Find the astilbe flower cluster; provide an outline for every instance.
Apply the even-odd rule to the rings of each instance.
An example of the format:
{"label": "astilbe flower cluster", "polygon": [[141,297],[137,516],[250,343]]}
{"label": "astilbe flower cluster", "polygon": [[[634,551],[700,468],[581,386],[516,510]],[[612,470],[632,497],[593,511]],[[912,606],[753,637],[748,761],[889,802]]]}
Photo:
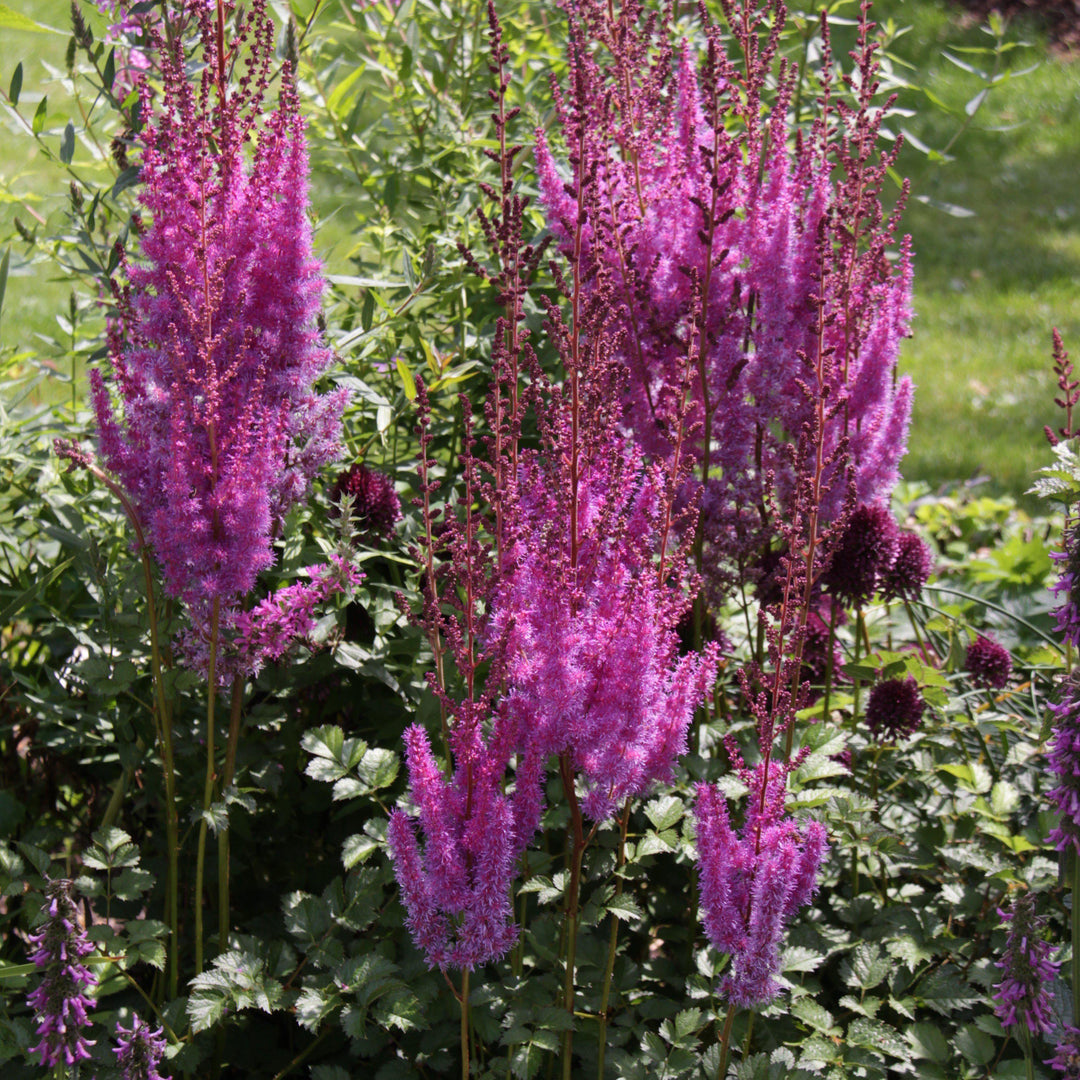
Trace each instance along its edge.
{"label": "astilbe flower cluster", "polygon": [[872,687],[866,704],[865,717],[867,726],[872,736],[882,740],[901,740],[913,734],[920,727],[925,709],[925,703],[916,679],[911,676],[883,680]]}
{"label": "astilbe flower cluster", "polygon": [[[289,508],[303,497],[316,471],[335,456],[345,392],[317,395],[312,388],[332,360],[316,324],[323,281],[311,251],[304,128],[288,64],[283,67],[279,103],[271,113],[264,111],[275,41],[263,0],[256,0],[239,18],[235,41],[218,40],[225,8],[195,8],[203,54],[201,76],[191,82],[180,38],[168,43],[155,35],[162,85],[157,96],[147,85],[141,89],[142,149],[140,202],[153,217],[141,236],[138,258],[124,261],[128,284],[114,285],[116,313],[109,323],[109,371],[91,371],[91,387],[102,458],[130,496],[169,593],[185,602],[193,629],[186,651],[206,655],[216,612],[223,627],[273,559],[271,543]],[[247,65],[236,86],[228,86],[224,48]]]}
{"label": "astilbe flower cluster", "polygon": [[828,849],[826,829],[820,822],[810,821],[800,827],[785,812],[786,783],[790,767],[762,762],[753,770],[743,767],[738,770],[750,789],[742,828],[733,829],[724,794],[716,786],[698,784],[695,815],[699,864],[701,906],[706,933],[715,948],[732,956],[732,971],[721,980],[720,991],[734,1006],[752,1008],[769,1003],[781,989],[777,981],[784,931],[792,916],[810,900],[817,888],[818,870]]}
{"label": "astilbe flower cluster", "polygon": [[116,1029],[117,1041],[113,1051],[117,1057],[117,1064],[123,1080],[164,1080],[158,1069],[167,1043],[161,1028],[155,1030],[138,1016],[134,1016],[129,1030],[118,1024]]}
{"label": "astilbe flower cluster", "polygon": [[994,988],[995,1012],[1005,1027],[1023,1027],[1032,1035],[1045,1033],[1053,1027],[1053,998],[1050,988],[1061,965],[1049,959],[1053,946],[1042,937],[1043,920],[1036,915],[1034,894],[1027,892],[1017,897],[1008,911],[999,909],[998,914],[1009,926],[1004,956],[995,963],[1005,976]]}
{"label": "astilbe flower cluster", "polygon": [[36,1016],[38,1042],[29,1052],[37,1055],[42,1066],[72,1065],[90,1058],[89,1047],[95,1044],[83,1036],[83,1029],[91,1025],[88,1013],[95,1003],[89,992],[97,983],[97,979],[81,960],[95,950],[78,921],[78,912],[71,894],[72,882],[64,879],[49,881],[46,890],[45,922],[29,939],[32,947],[31,960],[43,974],[42,982],[28,996],[27,1001]]}
{"label": "astilbe flower cluster", "polygon": [[[684,403],[683,368],[689,359],[694,371],[690,403],[708,557],[704,565],[713,585],[722,584],[728,566],[741,573],[777,529],[765,495],[771,489],[789,510],[796,481],[787,449],[823,399],[828,399],[824,444],[831,453],[844,441],[859,503],[869,506],[888,500],[906,444],[913,386],[907,377],[894,378],[899,348],[910,321],[911,267],[909,242],[901,241],[895,267],[888,257],[904,196],[892,217],[885,218],[880,203],[884,178],[896,155],[875,150],[882,110],[872,103],[877,87],[875,49],[864,20],[855,54],[857,101],[849,106],[835,92],[824,24],[825,74],[819,117],[810,133],[793,138],[789,125],[792,73],[781,67],[776,103],[767,115],[760,101],[772,77],[784,7],[735,4],[727,14],[743,60],[728,61],[720,27],[707,26],[708,51],[700,66],[687,45],[675,56],[664,40],[651,40],[640,2],[623,3],[615,22],[599,0],[566,0],[572,34],[604,42],[603,53],[580,45],[571,52],[570,92],[556,96],[558,113],[574,176],[568,182],[560,175],[545,132],[538,132],[536,152],[541,192],[552,229],[569,252],[579,213],[587,216],[580,243],[596,279],[607,274],[623,299],[621,359],[630,375],[621,394],[625,420],[650,456],[670,453],[668,434]],[[845,485],[836,483],[820,509],[827,520],[841,514]],[[824,384],[806,393],[815,362],[827,358]],[[588,129],[576,128],[573,114],[583,101],[593,110]],[[579,177],[592,177],[601,197],[582,192]]]}
{"label": "astilbe flower cluster", "polygon": [[999,643],[980,633],[966,651],[965,668],[970,675],[974,684],[979,687],[999,689],[1006,686],[1010,677],[1012,668],[1012,657],[1008,650]]}

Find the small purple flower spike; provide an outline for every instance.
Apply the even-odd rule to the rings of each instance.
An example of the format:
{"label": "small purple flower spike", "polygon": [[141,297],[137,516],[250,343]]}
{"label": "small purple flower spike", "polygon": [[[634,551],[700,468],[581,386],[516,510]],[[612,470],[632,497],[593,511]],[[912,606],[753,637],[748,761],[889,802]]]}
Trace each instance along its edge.
{"label": "small purple flower spike", "polygon": [[123,1080],[165,1080],[157,1069],[166,1045],[162,1029],[153,1029],[136,1015],[129,1030],[117,1025],[117,1043],[113,1051],[116,1055]]}

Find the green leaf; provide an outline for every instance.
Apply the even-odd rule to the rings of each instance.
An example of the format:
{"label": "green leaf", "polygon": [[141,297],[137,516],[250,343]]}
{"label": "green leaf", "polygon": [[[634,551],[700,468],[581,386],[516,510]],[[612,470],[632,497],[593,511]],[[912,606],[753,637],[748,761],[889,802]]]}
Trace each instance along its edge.
{"label": "green leaf", "polygon": [[813,1029],[831,1037],[837,1037],[841,1035],[841,1029],[835,1025],[833,1015],[808,995],[793,1002],[790,1010],[793,1015],[807,1024]]}
{"label": "green leaf", "polygon": [[17,65],[9,85],[9,97],[13,106],[17,106],[21,92],[23,81],[23,66],[21,60]]}
{"label": "green leaf", "polygon": [[685,806],[681,799],[673,795],[664,795],[650,801],[645,808],[645,814],[659,833],[674,826],[685,815]]}
{"label": "green leaf", "polygon": [[641,919],[643,914],[638,904],[632,898],[624,894],[614,897],[605,905],[606,909],[618,919],[626,921],[633,921]]}
{"label": "green leaf", "polygon": [[75,147],[75,131],[73,122],[69,120],[65,127],[61,142],[59,156],[63,164],[70,165],[73,158]]}
{"label": "green leaf", "polygon": [[848,1027],[847,1040],[849,1044],[867,1047],[881,1051],[893,1057],[905,1060],[911,1059],[912,1053],[895,1028],[883,1022],[862,1017],[856,1017]]}
{"label": "green leaf", "polygon": [[344,841],[342,852],[342,858],[345,869],[351,869],[358,864],[365,861],[380,845],[372,838],[362,834],[353,834]]}
{"label": "green leaf", "polygon": [[50,33],[64,35],[65,31],[59,30],[46,24],[40,23],[20,12],[0,3],[0,29],[7,29],[28,32]]}
{"label": "green leaf", "polygon": [[977,1066],[984,1067],[993,1060],[995,1053],[994,1041],[985,1033],[973,1025],[967,1025],[956,1035],[954,1041],[957,1048],[966,1060]]}
{"label": "green leaf", "polygon": [[34,135],[39,135],[44,127],[47,115],[47,95],[43,96],[36,109],[32,122],[32,131]]}
{"label": "green leaf", "polygon": [[399,767],[399,759],[396,753],[388,749],[374,748],[364,754],[357,770],[359,776],[368,786],[369,790],[376,790],[391,785],[398,775]]}
{"label": "green leaf", "polygon": [[891,967],[890,959],[882,954],[880,948],[876,943],[862,942],[856,946],[846,966],[845,981],[848,986],[855,986],[865,991],[880,985],[890,973]]}
{"label": "green leaf", "polygon": [[417,391],[415,380],[410,369],[404,359],[399,356],[395,362],[396,370],[401,378],[405,395],[410,402],[415,400]]}
{"label": "green leaf", "polygon": [[946,1017],[953,1012],[981,999],[981,995],[977,993],[952,969],[943,967],[934,972],[921,982],[914,993],[926,1006]]}

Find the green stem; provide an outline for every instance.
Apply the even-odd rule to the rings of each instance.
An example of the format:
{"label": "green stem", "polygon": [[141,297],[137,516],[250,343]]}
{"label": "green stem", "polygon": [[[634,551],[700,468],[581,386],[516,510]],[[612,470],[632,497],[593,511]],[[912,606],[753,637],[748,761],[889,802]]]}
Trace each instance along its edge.
{"label": "green stem", "polygon": [[470,1073],[469,1028],[469,977],[470,973],[468,969],[464,969],[462,973],[462,983],[460,1000],[461,1012],[461,1046],[462,1080],[468,1080]]}
{"label": "green stem", "polygon": [[569,1015],[569,1025],[563,1037],[563,1080],[572,1080],[572,1058],[573,1024],[575,1001],[575,980],[576,944],[579,912],[578,905],[582,859],[585,847],[583,821],[575,790],[573,773],[568,752],[560,755],[560,766],[564,789],[570,808],[569,838],[571,870],[565,916],[566,942],[566,959],[564,989],[564,1006]]}
{"label": "green stem", "polygon": [[212,603],[209,646],[207,723],[206,740],[207,754],[202,807],[197,844],[195,893],[195,974],[201,974],[203,970],[204,952],[203,913],[203,893],[207,829],[207,816],[212,802],[213,792],[215,745],[216,663],[219,623],[219,598],[215,597]]}
{"label": "green stem", "polygon": [[[219,953],[228,950],[230,915],[230,829],[227,819],[218,836],[218,921],[218,943]],[[233,782],[237,749],[241,725],[244,682],[238,675],[233,682],[231,698],[230,720],[221,790],[222,798]]]}
{"label": "green stem", "polygon": [[719,1037],[720,1051],[719,1065],[717,1075],[717,1080],[725,1080],[729,1053],[729,1046],[734,1019],[737,1010],[735,1005],[731,1005],[728,1010],[722,1030]]}
{"label": "green stem", "polygon": [[[611,920],[607,961],[605,967],[599,1017],[598,1063],[597,1076],[598,1080],[603,1080],[606,1046],[607,1015],[617,947],[619,919],[612,913]],[[623,877],[617,873],[625,864],[626,841],[630,809],[629,799],[624,806],[619,820],[620,832],[616,871],[615,897],[619,897],[623,890]]]}

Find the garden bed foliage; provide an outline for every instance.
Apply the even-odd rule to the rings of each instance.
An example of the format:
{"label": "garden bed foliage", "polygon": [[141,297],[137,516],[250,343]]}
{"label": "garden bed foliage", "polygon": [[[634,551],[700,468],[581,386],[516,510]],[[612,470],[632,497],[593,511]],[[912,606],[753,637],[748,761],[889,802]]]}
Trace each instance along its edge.
{"label": "garden bed foliage", "polygon": [[[963,486],[937,491],[901,480],[914,388],[902,367],[918,256],[904,232],[896,65],[868,7],[810,17],[779,4],[526,3],[129,4],[73,5],[62,102],[29,86],[23,64],[5,76],[4,109],[70,185],[64,222],[22,220],[0,263],[0,305],[9,272],[59,275],[73,287],[58,339],[3,347],[0,442],[0,1061],[5,1077],[554,1077],[1020,1077],[1080,1075],[1076,892],[1080,883],[1076,650],[1080,643],[1072,370],[1063,340],[1048,337],[1043,516]],[[0,26],[34,22],[0,6]],[[999,21],[994,58],[1011,53]]]}

